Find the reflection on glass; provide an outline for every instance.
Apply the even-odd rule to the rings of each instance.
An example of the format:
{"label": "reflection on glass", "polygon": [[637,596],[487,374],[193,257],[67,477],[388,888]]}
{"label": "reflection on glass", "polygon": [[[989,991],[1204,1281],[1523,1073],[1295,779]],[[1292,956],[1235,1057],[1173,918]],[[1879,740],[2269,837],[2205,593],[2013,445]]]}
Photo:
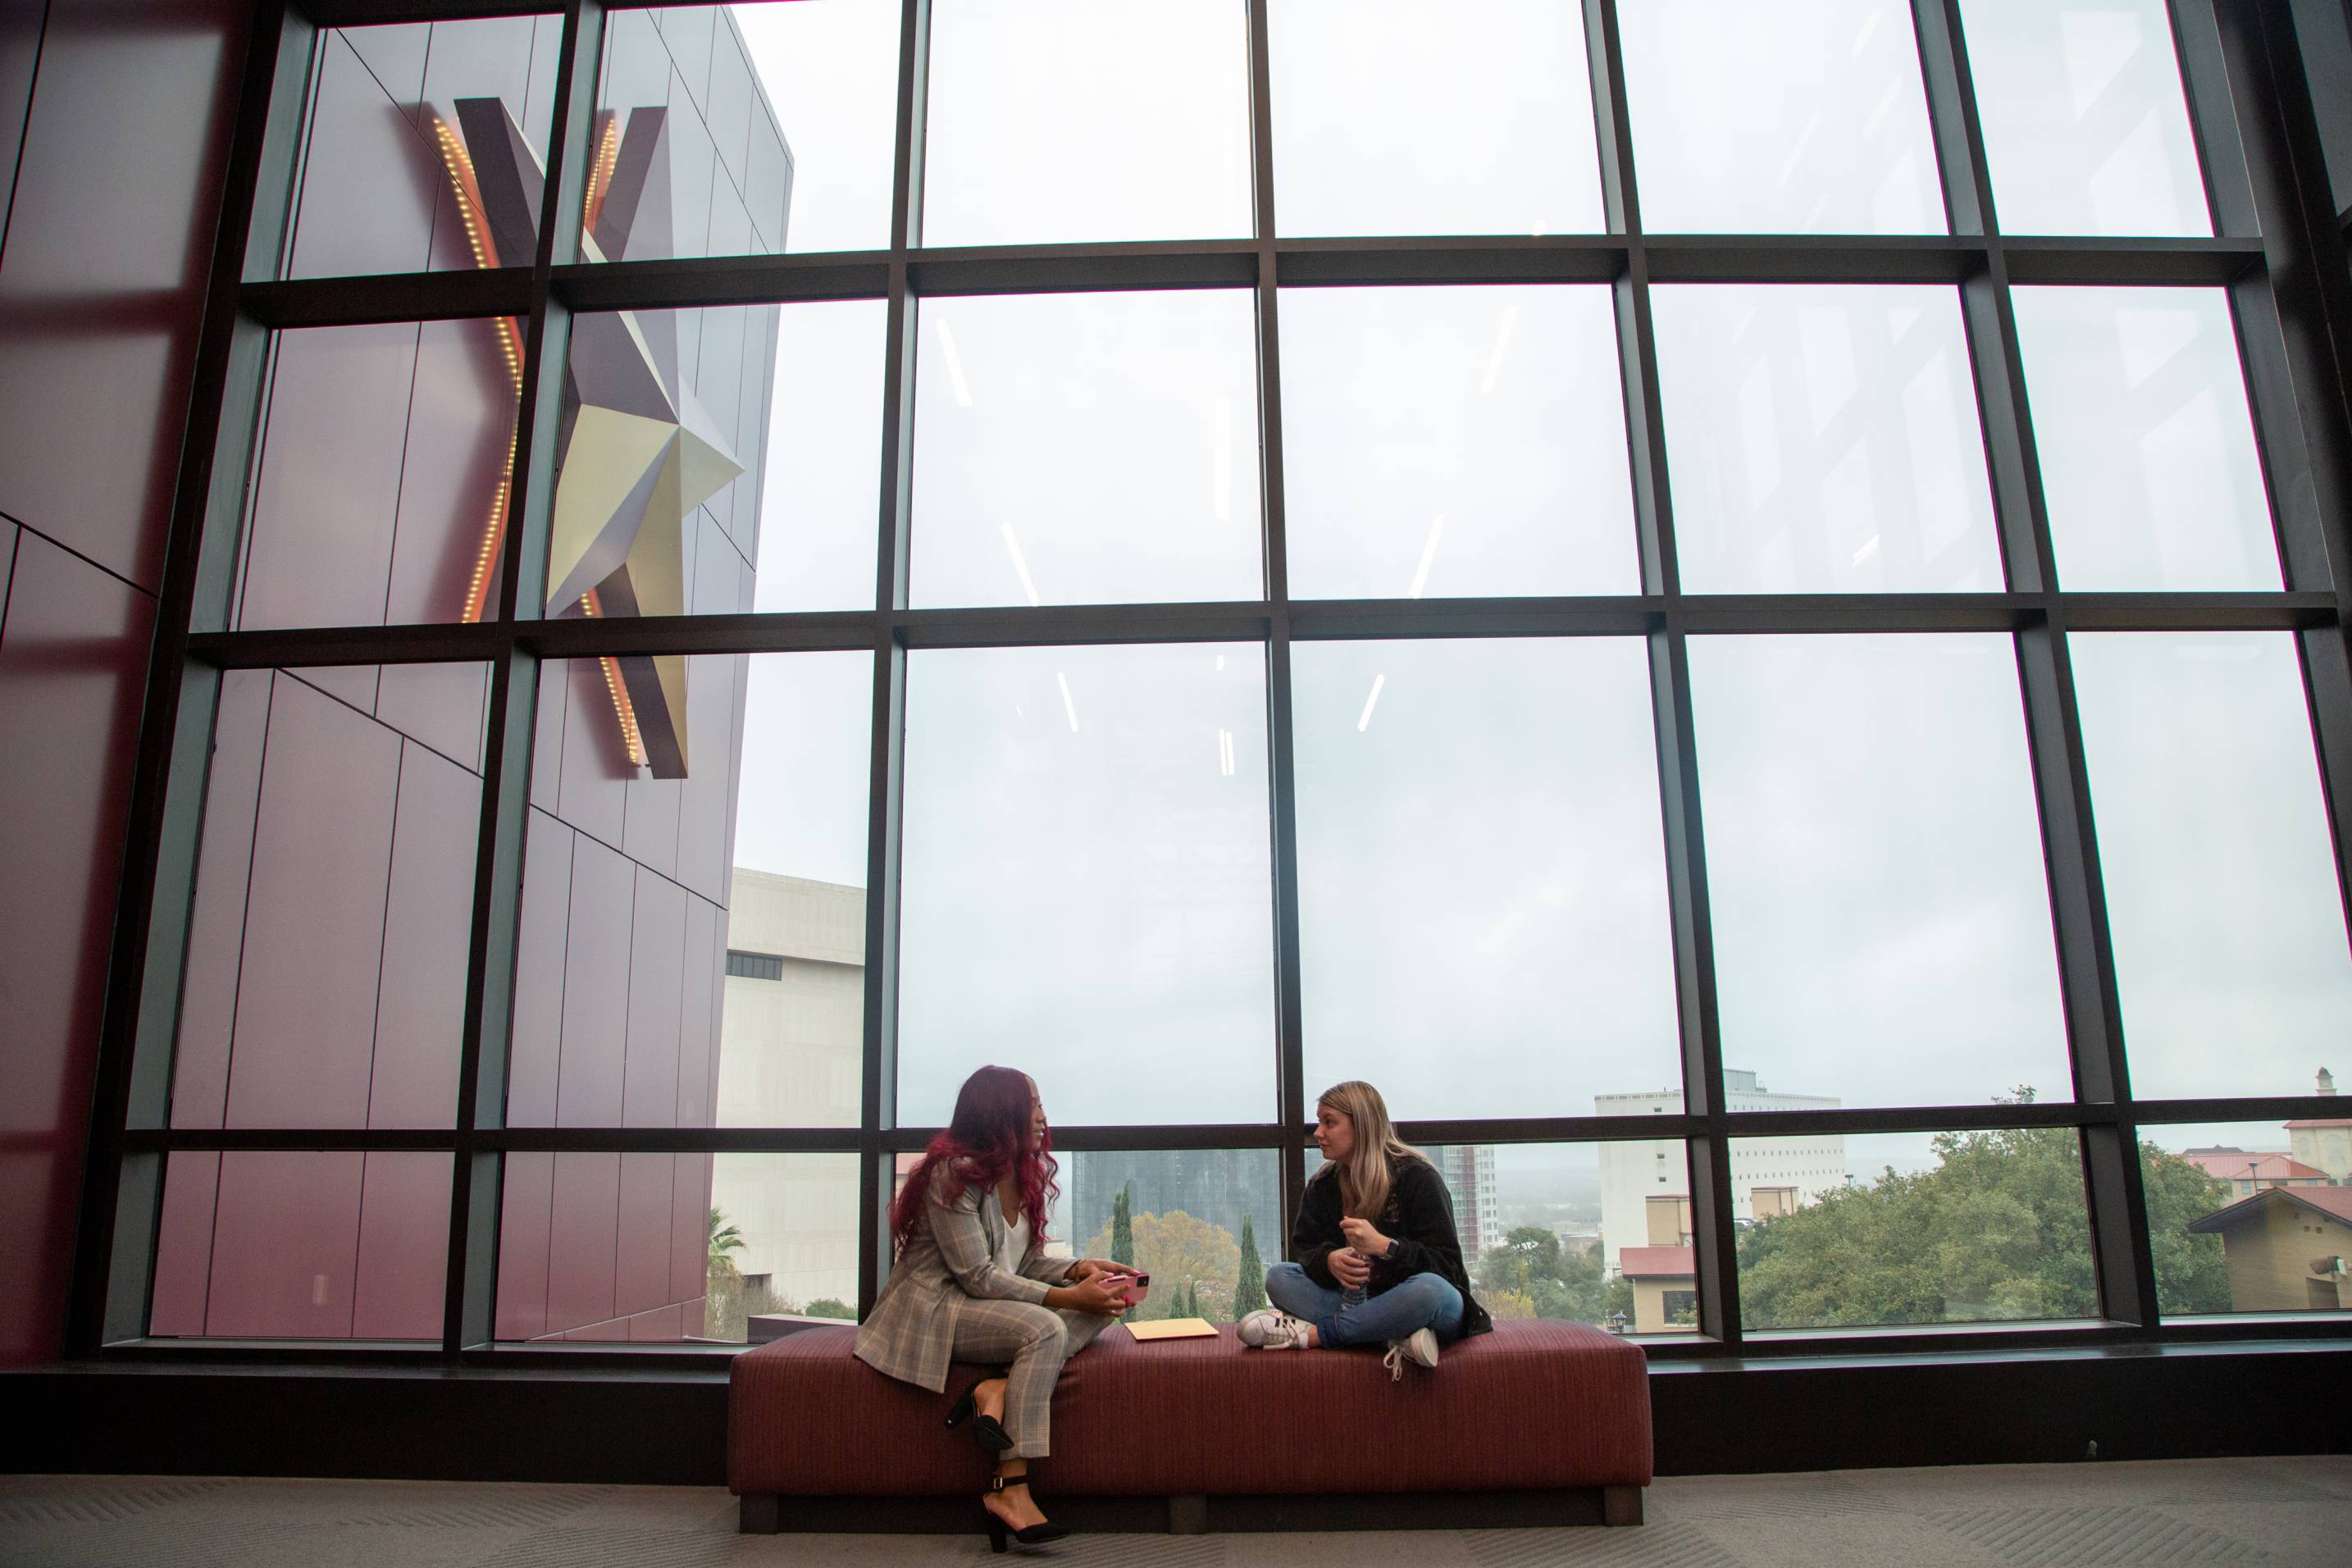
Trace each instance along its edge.
{"label": "reflection on glass", "polygon": [[[752,766],[740,729],[747,662],[742,657],[660,655],[550,661],[542,667],[525,849],[506,1117],[512,1126],[703,1128],[713,1124],[730,921],[736,764],[778,795],[835,763],[831,758],[793,774]],[[823,681],[788,663],[780,685]],[[863,815],[840,824],[844,834],[862,833]],[[863,749],[863,727],[848,747]]]}
{"label": "reflection on glass", "polygon": [[919,334],[912,523],[912,601],[919,605],[1021,605],[1258,598],[1263,581],[1253,300],[1246,290],[938,298],[923,300]]}
{"label": "reflection on glass", "polygon": [[2200,167],[2176,62],[2167,0],[1960,0],[1960,10],[2000,226],[2003,233],[2110,236],[2205,236],[2210,232]]}
{"label": "reflection on glass", "polygon": [[554,93],[562,17],[551,14],[328,30],[320,35],[285,273],[289,278],[530,266],[535,259],[538,210]]}
{"label": "reflection on glass", "polygon": [[[1699,1331],[1686,1152],[1680,1139],[1609,1142],[1423,1148],[1447,1183],[1475,1291],[1496,1319],[1540,1319],[1590,1323],[1622,1334],[1683,1334]],[[1603,1102],[1602,1114],[1619,1113]]]}
{"label": "reflection on glass", "polygon": [[2278,589],[2282,582],[2228,300],[2221,289],[2021,288],[2014,290],[2015,312],[2060,584],[2068,589],[2116,591]]}
{"label": "reflection on glass", "polygon": [[[2352,1281],[2346,1277],[2352,1241],[2352,1115],[2278,1121],[2141,1126],[2140,1157],[2160,1311],[2168,1318],[2229,1313],[2340,1311],[2352,1305]],[[2315,1079],[2319,1094],[2334,1093],[2333,1077],[2322,1070]]]}
{"label": "reflection on glass", "polygon": [[1725,1058],[1786,1091],[1833,1095],[1850,1106],[1977,1103],[2029,1085],[2044,1099],[2067,1099],[2071,1087],[2041,844],[2012,644],[2005,636],[1927,635],[1693,638],[1690,663]]}
{"label": "reflection on glass", "polygon": [[1606,286],[1522,287],[1291,289],[1282,294],[1286,489],[1290,590],[1295,595],[1378,598],[1640,593],[1613,306]]}
{"label": "reflection on glass", "polygon": [[1436,13],[1412,0],[1274,0],[1269,16],[1278,229],[1286,236],[1596,233],[1604,227],[1582,16],[1576,6],[1551,0],[1502,0]]}
{"label": "reflection on glass", "polygon": [[717,1089],[718,1124],[725,1126],[856,1126],[861,1115],[872,658],[860,652],[753,656],[749,664],[730,898],[724,921],[727,955]]}
{"label": "reflection on glass", "polygon": [[494,608],[495,574],[485,544],[503,531],[520,383],[520,336],[513,320],[499,318],[291,330],[277,334],[231,624],[240,629],[479,620],[486,604]]}
{"label": "reflection on glass", "polygon": [[1750,1185],[1748,1211],[1738,1216],[1738,1283],[1744,1328],[1750,1331],[1912,1324],[2085,1320],[2100,1313],[2077,1133],[2073,1128],[1732,1141],[1734,1161],[1786,1167],[1780,1176]]}
{"label": "reflection on glass", "polygon": [[[738,613],[753,605],[780,306],[758,306],[583,313],[572,319],[544,603],[520,606],[521,615],[586,617]],[[502,525],[484,544],[487,552],[504,537]]]}
{"label": "reflection on glass", "polygon": [[2069,638],[2134,1093],[2142,1098],[2309,1094],[2327,1041],[2342,1039],[2352,1016],[2352,956],[2293,633],[2087,633]]}
{"label": "reflection on glass", "polygon": [[1643,226],[1653,232],[1916,234],[1946,231],[1938,174],[1908,7],[1895,0],[1811,0],[1804,5],[1759,5],[1749,0],[1644,0],[1620,7],[1620,22]]}
{"label": "reflection on glass", "polygon": [[1293,647],[1306,1072],[1311,1087],[1358,1076],[1380,1083],[1394,1115],[1406,1119],[1582,1114],[1593,1094],[1674,1079],[1677,1035],[1645,646],[1638,639],[1311,642]]}
{"label": "reflection on glass", "polygon": [[444,1314],[451,1155],[429,1152],[178,1152],[168,1155],[157,1234],[149,1332],[157,1337],[440,1342]]}
{"label": "reflection on glass", "polygon": [[763,612],[866,609],[875,604],[887,305],[877,300],[790,305],[778,310],[773,374],[766,419],[767,441],[753,609]]}
{"label": "reflection on glass", "polygon": [[1656,338],[1681,585],[1689,592],[1998,592],[2004,586],[1958,292],[1937,286],[1694,285],[1654,289]]}
{"label": "reflection on glass", "polygon": [[930,247],[1224,237],[1252,232],[1246,7],[1223,0],[940,0],[932,8],[922,200],[922,243]]}
{"label": "reflection on glass", "polygon": [[944,1125],[962,1079],[983,1063],[1013,1065],[1033,1074],[1055,1121],[1075,1124],[1263,1121],[1275,1104],[1271,892],[1264,650],[1256,645],[1190,645],[918,651],[910,655],[907,681],[898,1054],[900,1125]]}
{"label": "reflection on glass", "polygon": [[710,1180],[707,1294],[703,1327],[688,1332],[727,1342],[762,1342],[790,1330],[782,1319],[805,1318],[854,1321],[856,1317],[859,1178],[855,1154],[771,1153],[715,1155]]}
{"label": "reflection on glass", "polygon": [[228,671],[223,676],[204,792],[204,816],[182,982],[171,1115],[175,1128],[448,1129],[456,1113],[480,791],[487,666],[450,665]]}
{"label": "reflection on glass", "polygon": [[1232,1321],[1265,1305],[1265,1268],[1282,1260],[1286,1247],[1280,1215],[1278,1164],[1275,1150],[1080,1151],[1060,1154],[1059,1198],[1049,1214],[1047,1251],[1126,1262],[1152,1276],[1150,1293],[1131,1317],[1143,1320],[1196,1316],[1213,1321]]}

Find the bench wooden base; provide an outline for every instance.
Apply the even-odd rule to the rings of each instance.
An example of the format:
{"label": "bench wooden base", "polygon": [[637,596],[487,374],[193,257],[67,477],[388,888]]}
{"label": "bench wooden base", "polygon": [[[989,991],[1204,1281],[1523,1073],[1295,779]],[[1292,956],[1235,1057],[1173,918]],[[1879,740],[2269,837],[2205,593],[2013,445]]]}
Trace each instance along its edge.
{"label": "bench wooden base", "polygon": [[[1048,1499],[1052,1518],[1076,1530],[1098,1533],[1202,1533],[1412,1529],[1459,1530],[1641,1525],[1643,1488],[1614,1486],[1553,1489],[1404,1493],[1143,1497],[1078,1497]],[[740,1531],[745,1533],[977,1533],[982,1526],[978,1498],[810,1497],[745,1494],[740,1499]]]}

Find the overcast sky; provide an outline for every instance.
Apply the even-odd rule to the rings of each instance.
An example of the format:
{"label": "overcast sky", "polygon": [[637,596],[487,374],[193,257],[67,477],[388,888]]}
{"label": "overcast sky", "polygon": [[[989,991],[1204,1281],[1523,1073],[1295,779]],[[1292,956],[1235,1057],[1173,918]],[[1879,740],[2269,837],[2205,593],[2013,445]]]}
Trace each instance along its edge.
{"label": "overcast sky", "polygon": [[[1264,652],[1237,647],[917,653],[909,663],[900,1114],[935,1121],[970,1065],[1011,1058],[1038,1073],[1062,1121],[1261,1120],[1274,1105]],[[1590,1114],[1594,1095],[1674,1080],[1674,996],[1643,647],[1593,641],[1300,645],[1295,658],[1307,1076],[1372,1076],[1405,1116]],[[2024,1082],[2052,1100],[2072,1092],[2014,657],[2000,637],[1701,640],[1691,657],[1727,1064],[1851,1106],[1979,1102]],[[1260,513],[1252,298],[1211,292],[929,301],[918,321],[914,594],[924,605],[1257,597]],[[1382,596],[1637,592],[1614,325],[1605,289],[1558,287],[1289,291],[1281,300],[1294,593]],[[2283,633],[2076,639],[2075,665],[2128,1033],[2142,1094],[2300,1093],[2323,1062],[2351,1071],[2352,970],[2292,643]],[[2001,580],[1957,295],[1948,288],[1661,288],[1655,297],[1674,502],[1688,585],[1699,591],[1993,591]],[[926,239],[945,244],[1242,236],[1250,228],[1244,10],[1239,1],[937,0]],[[1601,226],[1579,5],[1493,0],[1432,12],[1402,0],[1274,0],[1277,210],[1287,233],[1562,233]],[[1620,0],[1644,212],[1655,228],[1941,233],[1944,214],[1906,7],[1887,0]],[[2279,579],[2221,294],[2033,289],[2018,302],[2062,571],[2074,587],[2276,587]],[[2206,233],[2160,0],[1964,0],[2001,213],[2021,232]],[[762,610],[867,607],[873,597],[884,307],[874,302],[784,309],[757,594]],[[735,10],[796,160],[793,251],[887,244],[898,0],[803,0]],[[834,881],[863,879],[867,658],[759,659],[750,692],[738,861]]]}

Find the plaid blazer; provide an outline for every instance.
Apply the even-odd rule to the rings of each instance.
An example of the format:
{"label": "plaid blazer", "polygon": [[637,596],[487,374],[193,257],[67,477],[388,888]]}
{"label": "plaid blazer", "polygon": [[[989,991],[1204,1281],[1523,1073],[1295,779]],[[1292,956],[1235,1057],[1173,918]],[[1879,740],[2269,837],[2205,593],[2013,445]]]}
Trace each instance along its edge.
{"label": "plaid blazer", "polygon": [[1017,1273],[1003,1269],[995,1260],[1009,1226],[996,1193],[971,1186],[951,1204],[936,1199],[949,1177],[942,1170],[934,1174],[934,1201],[925,1206],[925,1221],[908,1240],[872,1310],[858,1328],[854,1354],[885,1374],[939,1393],[944,1390],[951,1352],[957,1308],[967,1298],[1010,1300],[1043,1305],[1050,1287],[1064,1282],[1074,1259],[1045,1255],[1035,1238],[1044,1226],[1033,1223],[1032,1242]]}

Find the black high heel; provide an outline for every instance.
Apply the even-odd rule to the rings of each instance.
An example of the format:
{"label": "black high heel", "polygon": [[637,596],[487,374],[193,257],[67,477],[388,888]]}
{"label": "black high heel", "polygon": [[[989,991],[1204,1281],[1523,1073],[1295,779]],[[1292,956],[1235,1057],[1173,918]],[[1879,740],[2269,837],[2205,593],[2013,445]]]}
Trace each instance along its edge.
{"label": "black high heel", "polygon": [[945,1420],[946,1426],[951,1429],[970,1419],[973,1425],[972,1436],[976,1445],[985,1452],[1001,1455],[1014,1447],[1013,1440],[995,1417],[978,1412],[975,1396],[976,1384],[962,1394],[951,1407]]}
{"label": "black high heel", "polygon": [[[983,1502],[983,1513],[992,1552],[1003,1553],[1008,1550],[1008,1542],[1017,1542],[1025,1547],[1041,1545],[1066,1538],[1072,1533],[1067,1527],[1047,1521],[1014,1530]],[[1028,1477],[1024,1474],[1013,1477],[996,1476],[992,1478],[990,1491],[999,1494],[1010,1486],[1026,1486]]]}

